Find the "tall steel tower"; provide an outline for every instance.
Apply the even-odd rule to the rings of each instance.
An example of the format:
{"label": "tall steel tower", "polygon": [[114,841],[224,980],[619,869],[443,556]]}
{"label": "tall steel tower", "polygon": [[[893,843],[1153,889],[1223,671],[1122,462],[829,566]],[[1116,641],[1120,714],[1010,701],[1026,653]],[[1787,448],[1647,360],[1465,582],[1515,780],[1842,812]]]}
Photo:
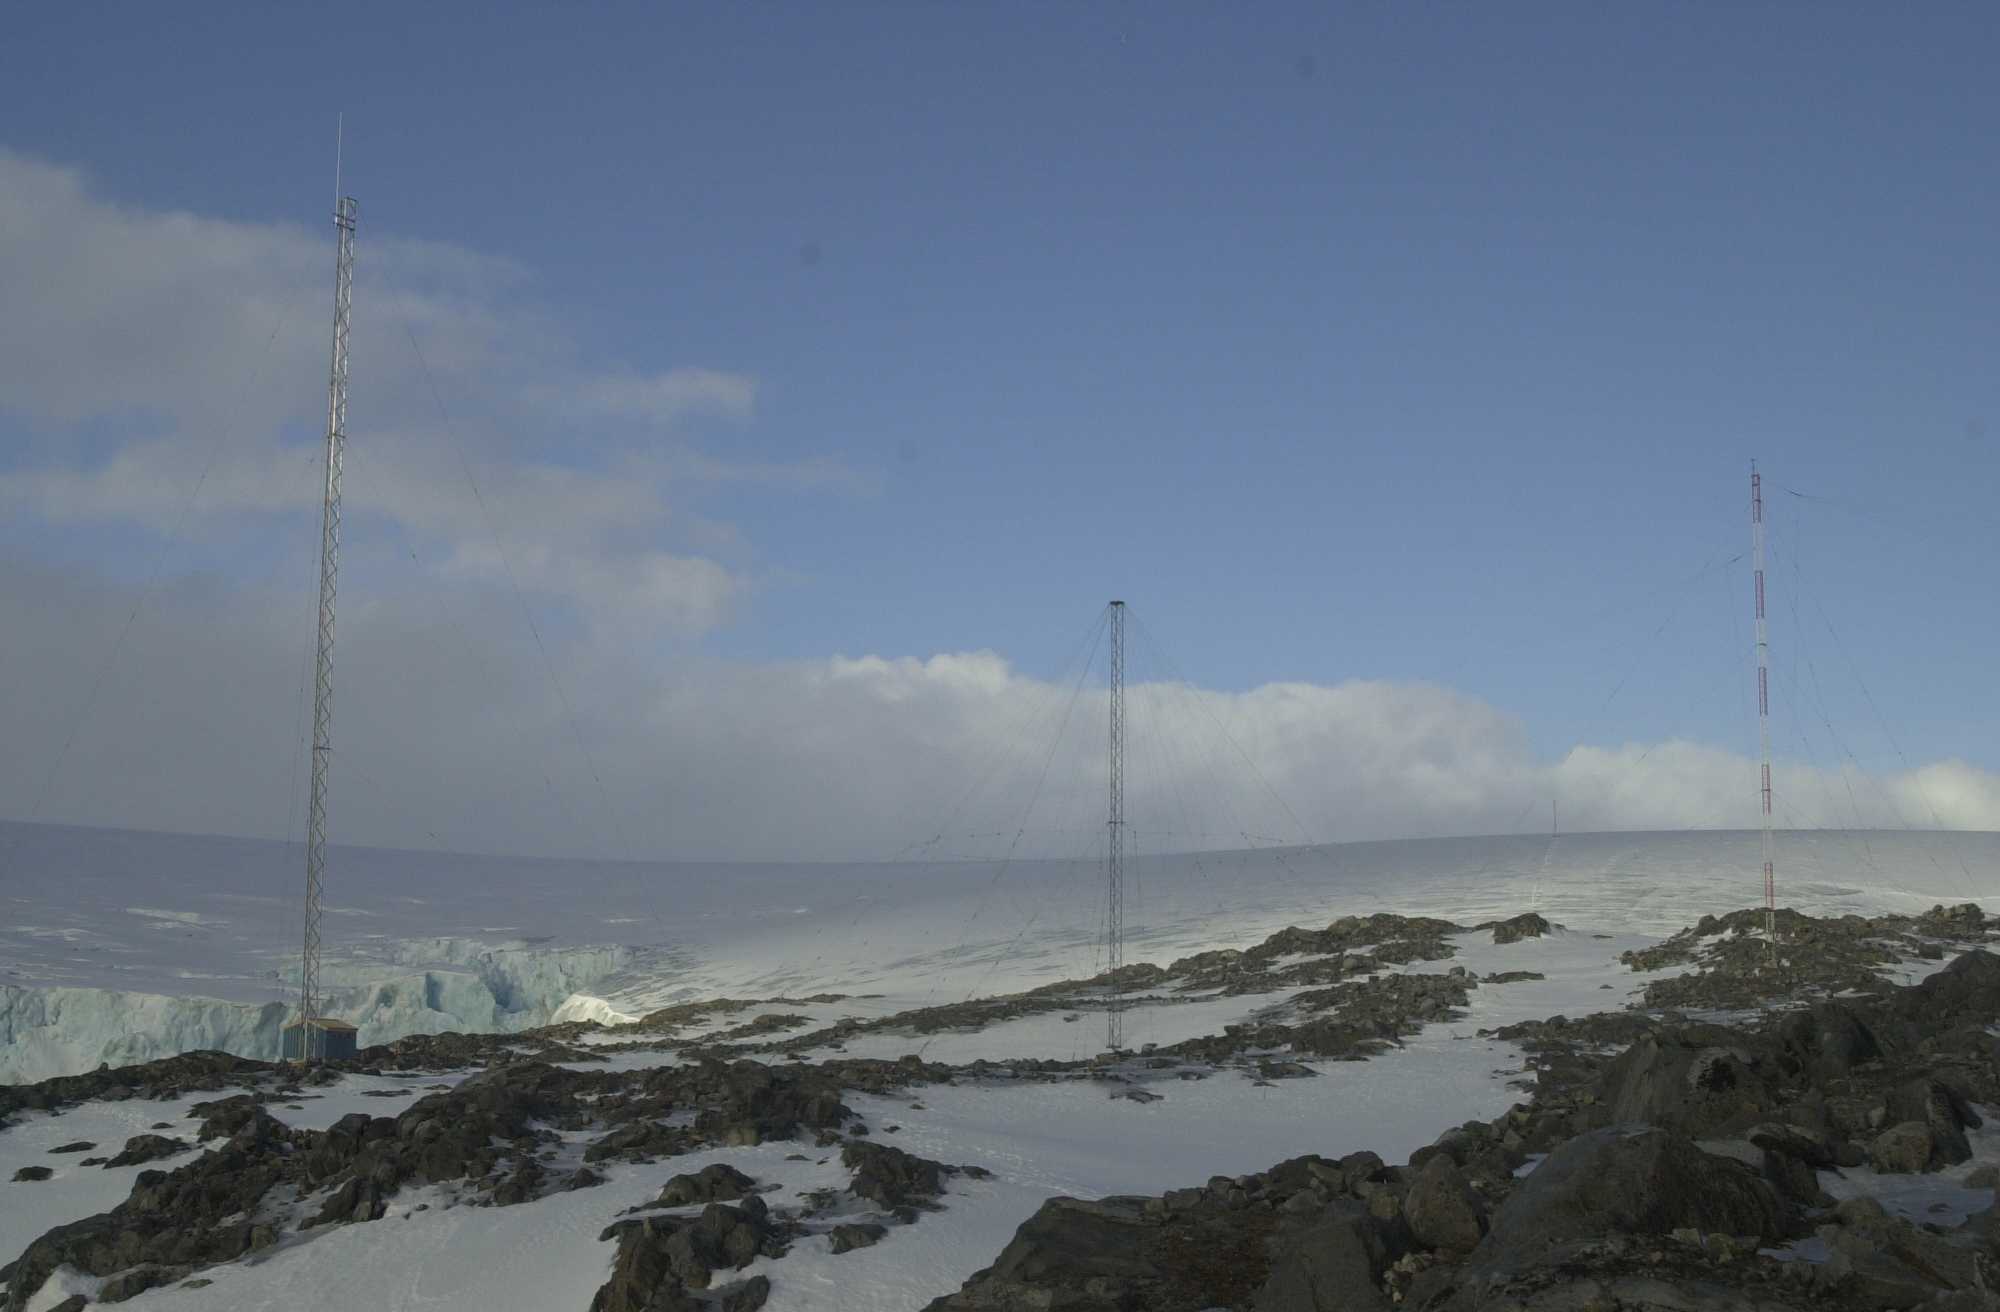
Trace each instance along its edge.
{"label": "tall steel tower", "polygon": [[1111,979],[1107,1022],[1107,1045],[1114,1053],[1122,1047],[1122,986],[1117,975],[1123,966],[1123,830],[1124,720],[1124,633],[1125,603],[1115,600],[1110,603],[1109,626],[1110,680],[1108,778],[1107,865],[1107,957]]}
{"label": "tall steel tower", "polygon": [[1761,509],[1761,481],[1752,462],[1753,567],[1755,587],[1758,704],[1761,754],[1761,805],[1764,893],[1767,935],[1775,937],[1775,893],[1772,822],[1772,780],[1768,691],[1768,655],[1764,577],[1763,523]]}
{"label": "tall steel tower", "polygon": [[321,942],[321,908],[328,767],[330,763],[330,724],[338,545],[348,380],[348,356],[357,202],[351,196],[339,199],[334,219],[338,230],[336,292],[326,447],[307,855],[306,893],[299,1031],[301,1058],[327,1056],[324,1026],[318,1025]]}

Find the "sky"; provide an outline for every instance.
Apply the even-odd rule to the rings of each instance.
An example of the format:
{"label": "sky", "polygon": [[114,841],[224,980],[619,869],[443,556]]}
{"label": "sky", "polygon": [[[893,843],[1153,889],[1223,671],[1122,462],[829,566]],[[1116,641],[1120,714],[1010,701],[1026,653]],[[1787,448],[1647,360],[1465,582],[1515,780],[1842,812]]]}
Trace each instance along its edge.
{"label": "sky", "polygon": [[334,179],[360,202],[330,832],[342,842],[650,859],[877,859],[962,829],[1002,834],[1055,797],[1081,817],[1102,785],[1103,606],[1120,598],[1143,628],[1154,772],[1130,784],[1189,833],[1314,839],[1756,824],[1749,471],[1765,483],[1779,825],[2000,828],[2000,699],[1987,676],[2000,412],[1994,373],[2000,14],[1975,5],[702,5],[160,6],[90,3],[9,11],[0,71],[0,818],[269,836],[299,831],[332,281]]}

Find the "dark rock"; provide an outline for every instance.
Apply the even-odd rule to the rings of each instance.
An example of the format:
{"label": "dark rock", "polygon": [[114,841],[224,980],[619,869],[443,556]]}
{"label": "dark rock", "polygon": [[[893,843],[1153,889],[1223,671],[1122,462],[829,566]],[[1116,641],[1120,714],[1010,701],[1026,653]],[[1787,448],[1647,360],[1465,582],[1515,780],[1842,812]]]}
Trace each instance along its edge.
{"label": "dark rock", "polygon": [[692,1175],[682,1174],[669,1179],[656,1200],[656,1205],[673,1207],[701,1203],[739,1200],[754,1191],[755,1180],[725,1163],[715,1163]]}
{"label": "dark rock", "polygon": [[41,1166],[28,1166],[18,1169],[12,1176],[12,1182],[27,1182],[44,1181],[50,1179],[53,1174],[52,1168]]}
{"label": "dark rock", "polygon": [[770,1291],[770,1282],[768,1278],[760,1275],[733,1286],[722,1292],[721,1312],[752,1312],[764,1306]]}
{"label": "dark rock", "polygon": [[1805,1206],[1823,1206],[1831,1200],[1820,1188],[1816,1171],[1796,1157],[1766,1150],[1759,1165],[1766,1180],[1772,1184],[1782,1197]]}
{"label": "dark rock", "polygon": [[660,1216],[618,1223],[605,1231],[601,1239],[619,1238],[619,1249],[611,1279],[599,1289],[591,1305],[594,1312],[690,1312],[702,1305],[687,1293],[688,1289],[707,1290],[716,1271],[726,1268],[742,1269],[759,1255],[780,1256],[786,1251],[782,1235],[771,1223],[763,1199],[751,1195],[740,1208],[712,1202],[693,1221]]}
{"label": "dark rock", "polygon": [[1461,1254],[1470,1253],[1487,1231],[1488,1219],[1484,1208],[1450,1155],[1441,1153],[1427,1161],[1402,1202],[1402,1211],[1418,1242],[1425,1248],[1442,1249]]}
{"label": "dark rock", "polygon": [[1546,936],[1551,930],[1550,923],[1537,914],[1530,911],[1503,921],[1491,922],[1492,939],[1496,946],[1514,942],[1527,938]]}
{"label": "dark rock", "polygon": [[685,1286],[675,1273],[664,1242],[677,1230],[670,1228],[663,1231],[651,1229],[651,1222],[641,1222],[619,1233],[619,1247],[610,1279],[597,1291],[590,1306],[591,1312],[698,1312],[702,1305],[687,1293]]}
{"label": "dark rock", "polygon": [[351,1178],[331,1193],[317,1214],[301,1223],[300,1229],[321,1225],[377,1220],[386,1213],[386,1206],[378,1186],[371,1179]]}
{"label": "dark rock", "polygon": [[1982,1122],[1963,1096],[1943,1082],[1930,1078],[1921,1078],[1901,1085],[1887,1098],[1887,1118],[1893,1124],[1921,1122],[1927,1126],[1932,1140],[1931,1164],[1937,1166],[1956,1164],[1971,1158],[1971,1150],[1964,1131],[1968,1128],[1978,1128]]}
{"label": "dark rock", "polygon": [[830,1252],[836,1255],[874,1245],[887,1234],[887,1227],[877,1224],[853,1224],[834,1227],[830,1232]]}
{"label": "dark rock", "polygon": [[1874,1034],[1850,1003],[1836,1000],[1815,1003],[1809,1010],[1790,1014],[1777,1026],[1777,1036],[1793,1053],[1810,1079],[1820,1083],[1846,1075],[1855,1067],[1880,1058],[1882,1049]]}
{"label": "dark rock", "polygon": [[1161,1270],[1139,1255],[1150,1224],[1139,1199],[1114,1197],[1091,1202],[1067,1198],[1051,1198],[1021,1226],[989,1270],[989,1278],[1026,1284],[1080,1286],[1093,1279],[1128,1280],[1135,1277],[1157,1277]]}
{"label": "dark rock", "polygon": [[[1818,1233],[1832,1255],[1848,1260],[1838,1266],[1833,1260],[1823,1266],[1817,1285],[1861,1300],[1902,1296],[1873,1290],[1875,1281],[1913,1278],[1934,1287],[1965,1290],[1987,1287],[2000,1273],[1993,1263],[1995,1252],[1990,1243],[1966,1234],[1934,1234],[1891,1215],[1871,1198],[1859,1197],[1845,1201],[1836,1211],[1840,1226],[1822,1226]],[[1879,1306],[1904,1306],[1908,1304],[1881,1302]]]}
{"label": "dark rock", "polygon": [[1921,1023],[1934,1030],[1944,1030],[1960,1020],[1989,1020],[2000,1013],[2000,957],[1977,948],[1960,955],[1947,966],[1916,985],[1896,992],[1888,1010],[1896,1019]]}
{"label": "dark rock", "polygon": [[[1381,1289],[1382,1274],[1402,1251],[1391,1227],[1362,1207],[1343,1200],[1330,1205],[1322,1215],[1321,1223],[1281,1242],[1268,1279],[1254,1304],[1255,1312],[1385,1312],[1392,1305]],[[1449,1158],[1436,1158],[1448,1168]]]}
{"label": "dark rock", "polygon": [[188,1151],[191,1146],[182,1140],[150,1133],[136,1136],[128,1139],[123,1150],[103,1164],[107,1167],[119,1167],[140,1164]]}
{"label": "dark rock", "polygon": [[1741,1049],[1663,1042],[1650,1035],[1640,1039],[1606,1067],[1599,1082],[1606,1123],[1614,1125],[1652,1125],[1670,1129],[1690,1138],[1706,1138],[1715,1127],[1741,1114],[1771,1111],[1778,1102],[1755,1057]]}
{"label": "dark rock", "polygon": [[1341,1157],[1336,1164],[1341,1171],[1344,1189],[1351,1193],[1361,1183],[1378,1181],[1383,1178],[1385,1165],[1380,1156],[1370,1151],[1364,1150]]}
{"label": "dark rock", "polygon": [[1815,1289],[1873,1309],[1909,1309],[1932,1300],[1940,1291],[1940,1286],[1926,1279],[1889,1253],[1879,1251],[1872,1245],[1837,1236],[1828,1244],[1831,1256],[1816,1272],[1813,1282]]}
{"label": "dark rock", "polygon": [[1837,1164],[1835,1155],[1827,1143],[1824,1135],[1810,1129],[1773,1122],[1763,1122],[1751,1128],[1743,1137],[1750,1143],[1764,1150],[1785,1155],[1815,1169],[1831,1168]]}
{"label": "dark rock", "polygon": [[198,1051],[137,1065],[118,1068],[103,1067],[88,1074],[60,1077],[26,1085],[0,1086],[0,1121],[21,1109],[53,1110],[93,1100],[117,1101],[134,1097],[173,1098],[198,1089],[218,1089],[227,1081],[241,1081],[271,1072],[272,1065],[216,1051]]}
{"label": "dark rock", "polygon": [[99,1292],[98,1299],[99,1303],[114,1303],[126,1301],[149,1289],[174,1280],[181,1273],[154,1265],[142,1265],[123,1273],[109,1281]]}
{"label": "dark rock", "polygon": [[891,1146],[851,1140],[842,1148],[842,1164],[855,1172],[849,1191],[888,1210],[926,1205],[943,1191],[943,1165],[936,1161],[920,1158]]}
{"label": "dark rock", "polygon": [[1924,1122],[1912,1120],[1892,1126],[1874,1139],[1868,1147],[1873,1169],[1879,1173],[1912,1173],[1929,1169],[1936,1147],[1930,1126]]}
{"label": "dark rock", "polygon": [[89,1151],[97,1146],[93,1141],[76,1141],[47,1150],[52,1154],[63,1154]]}
{"label": "dark rock", "polygon": [[583,1155],[585,1162],[594,1163],[613,1158],[635,1161],[678,1154],[693,1146],[694,1139],[685,1132],[652,1121],[638,1121],[620,1127],[588,1145]]}
{"label": "dark rock", "polygon": [[1540,1263],[1560,1260],[1567,1247],[1617,1231],[1634,1235],[1666,1235],[1689,1227],[1700,1234],[1754,1235],[1766,1242],[1782,1242],[1788,1228],[1784,1204],[1759,1172],[1744,1163],[1706,1153],[1682,1135],[1656,1127],[1614,1126],[1585,1133],[1558,1147],[1492,1215],[1489,1232],[1469,1258],[1458,1296],[1472,1308],[1486,1289]]}

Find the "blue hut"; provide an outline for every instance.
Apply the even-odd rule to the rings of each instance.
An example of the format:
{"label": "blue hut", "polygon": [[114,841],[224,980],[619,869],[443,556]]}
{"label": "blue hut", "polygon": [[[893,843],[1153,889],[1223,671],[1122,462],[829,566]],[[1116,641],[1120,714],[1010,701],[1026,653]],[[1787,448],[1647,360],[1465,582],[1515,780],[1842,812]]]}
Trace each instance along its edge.
{"label": "blue hut", "polygon": [[287,1061],[306,1060],[353,1060],[357,1054],[357,1027],[342,1021],[321,1017],[294,1021],[282,1029],[282,1058]]}

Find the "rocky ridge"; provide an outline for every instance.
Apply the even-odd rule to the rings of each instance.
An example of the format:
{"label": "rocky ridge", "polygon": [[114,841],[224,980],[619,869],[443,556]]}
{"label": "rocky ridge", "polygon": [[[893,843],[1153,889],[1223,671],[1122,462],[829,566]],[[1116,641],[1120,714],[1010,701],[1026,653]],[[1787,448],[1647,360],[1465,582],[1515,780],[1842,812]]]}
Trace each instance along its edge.
{"label": "rocky ridge", "polygon": [[[1781,1005],[1729,1026],[1674,1012],[1552,1019],[1498,1031],[1528,1050],[1536,1077],[1531,1097],[1491,1123],[1468,1122],[1394,1167],[1371,1153],[1293,1159],[1264,1172],[1143,1198],[1051,1199],[989,1267],[929,1311],[1200,1312],[1211,1307],[1276,1312],[1348,1312],[1405,1307],[1423,1312],[1613,1312],[1620,1308],[1710,1312],[1780,1312],[1787,1308],[2000,1309],[2000,1240],[1991,1206],[1955,1230],[1896,1218],[1867,1196],[1838,1203],[1820,1188],[1819,1170],[1926,1171],[1967,1160],[1980,1104],[2000,1103],[2000,1042],[1987,1029],[2000,1015],[2000,959],[1976,946],[1921,983],[1852,997],[1826,997],[1825,982],[1710,958],[1703,973],[1737,975],[1738,996]],[[1938,909],[1929,920],[1967,944],[1985,935],[1978,908]],[[1859,936],[1801,918],[1790,925],[1836,940]],[[1813,1238],[1825,1247],[1826,1261],[1804,1261],[1792,1245]]]}

